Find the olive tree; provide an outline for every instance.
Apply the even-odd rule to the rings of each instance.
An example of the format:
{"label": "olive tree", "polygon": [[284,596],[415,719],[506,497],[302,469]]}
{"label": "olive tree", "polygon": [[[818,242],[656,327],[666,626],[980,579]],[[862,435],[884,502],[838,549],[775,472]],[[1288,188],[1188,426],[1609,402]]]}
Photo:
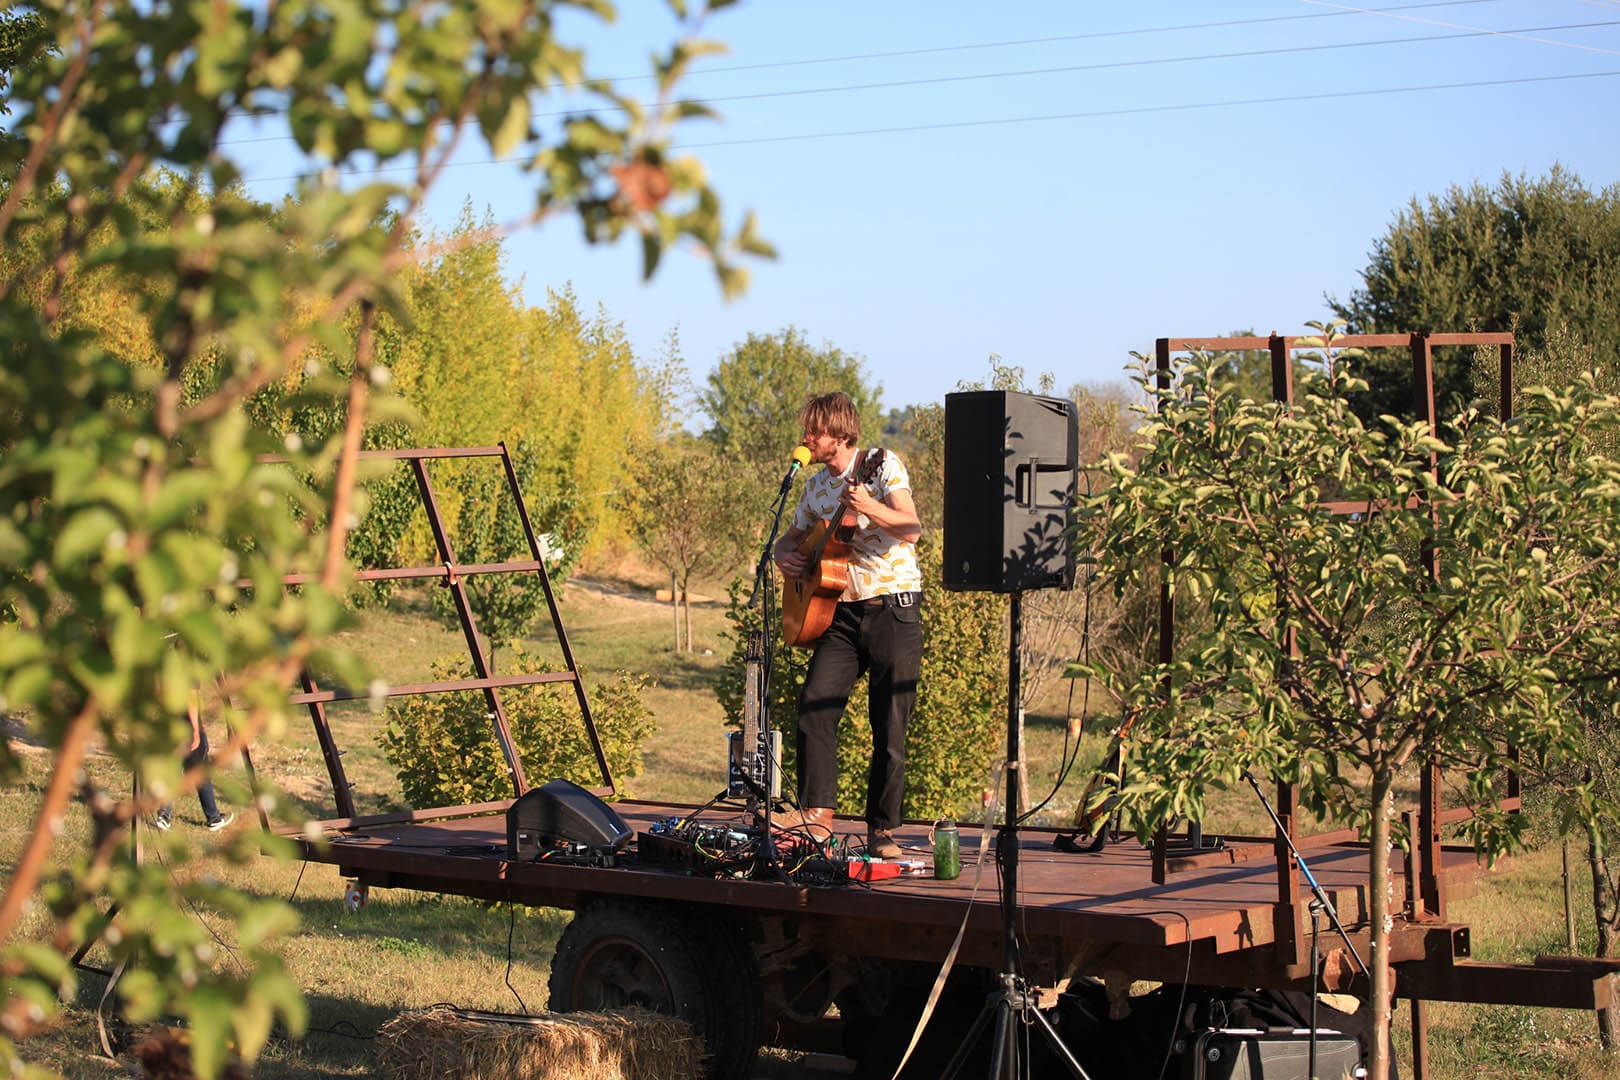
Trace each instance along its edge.
{"label": "olive tree", "polygon": [[[589,75],[583,52],[560,37],[553,22],[564,7],[612,20],[610,4],[470,0],[357,7],[314,0],[188,5],[52,0],[33,5],[43,28],[8,86],[9,137],[0,141],[0,237],[8,254],[0,304],[0,706],[52,755],[37,812],[0,901],[0,1062],[22,1072],[21,1042],[44,1027],[74,978],[67,956],[98,937],[126,971],[117,991],[131,1020],[180,1013],[192,1028],[195,1068],[206,1077],[219,1071],[228,1039],[251,1059],[277,1022],[299,1029],[304,1004],[269,946],[292,926],[291,910],[200,879],[183,885],[133,861],[126,839],[134,822],[206,778],[208,764],[183,772],[178,757],[188,700],[201,687],[217,688],[231,733],[216,759],[282,730],[296,671],[310,661],[358,686],[367,674],[325,642],[344,619],[345,538],[364,508],[355,501],[358,448],[388,372],[375,354],[376,320],[403,315],[397,288],[422,203],[464,143],[518,159],[534,203],[515,228],[571,214],[593,242],[638,235],[647,272],[677,243],[702,251],[728,294],[745,286],[739,253],[764,251],[748,220],[731,233],[698,163],[669,154],[671,127],[704,110],[674,95],[684,69],[709,46],[683,38],[655,60],[656,101],[644,106]],[[63,320],[62,285],[75,267],[110,268],[131,283],[156,363],[126,363],[103,333]],[[295,195],[274,212],[239,195],[242,175],[226,126],[247,113],[272,118],[297,148]],[[340,399],[344,424],[329,433],[289,433],[273,446],[243,405],[251,395],[293,371],[305,393]],[[202,929],[183,915],[178,892],[234,916],[245,976],[216,973]],[[71,799],[86,805],[94,823],[84,851],[58,851]],[[565,88],[585,103],[542,137],[535,104]],[[224,837],[232,858],[283,849],[245,829]],[[96,748],[137,782],[133,790],[86,763]],[[0,744],[0,769],[17,776],[22,757],[9,730]],[[315,571],[319,580],[295,593],[279,587],[286,572]],[[52,244],[18,245],[15,237],[42,224]],[[186,389],[200,364],[215,376],[195,393]],[[340,177],[380,166],[396,169],[350,184]],[[265,450],[290,454],[291,466],[257,462]],[[23,941],[16,932],[30,908],[36,921]]]}
{"label": "olive tree", "polygon": [[[1441,426],[1386,417],[1372,426],[1359,420],[1346,397],[1365,388],[1333,361],[1330,337],[1327,372],[1295,406],[1244,400],[1207,356],[1180,363],[1164,385],[1145,363],[1139,379],[1154,400],[1137,461],[1115,456],[1108,489],[1089,504],[1087,524],[1109,579],[1123,590],[1162,570],[1177,593],[1208,610],[1178,641],[1177,656],[1116,687],[1128,708],[1139,709],[1123,795],[1149,830],[1177,813],[1198,817],[1207,789],[1235,786],[1247,769],[1300,786],[1302,803],[1320,815],[1357,822],[1369,840],[1374,1077],[1385,1077],[1390,1001],[1392,792],[1403,769],[1442,762],[1478,810],[1467,828],[1484,853],[1495,855],[1515,843],[1521,818],[1494,810],[1491,797],[1516,745],[1529,760],[1556,761],[1577,746],[1577,725],[1563,703],[1585,681],[1610,678],[1620,606],[1620,462],[1598,449],[1620,423],[1620,403],[1585,380],[1566,392],[1532,391],[1520,416],[1507,423],[1469,412]],[[1354,513],[1328,513],[1328,499],[1354,503]]]}

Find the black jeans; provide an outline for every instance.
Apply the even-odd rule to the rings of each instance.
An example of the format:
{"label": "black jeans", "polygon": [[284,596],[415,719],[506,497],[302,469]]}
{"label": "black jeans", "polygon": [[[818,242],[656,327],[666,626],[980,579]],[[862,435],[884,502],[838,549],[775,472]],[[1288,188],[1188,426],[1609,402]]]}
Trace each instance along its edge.
{"label": "black jeans", "polygon": [[838,604],[833,623],[817,643],[799,698],[797,739],[800,804],[806,807],[834,807],[837,793],[837,729],[854,682],[863,674],[869,674],[869,717],[874,749],[869,771],[865,819],[872,828],[892,829],[900,823],[904,791],[906,725],[917,694],[922,638],[920,606],[876,605],[853,602]]}

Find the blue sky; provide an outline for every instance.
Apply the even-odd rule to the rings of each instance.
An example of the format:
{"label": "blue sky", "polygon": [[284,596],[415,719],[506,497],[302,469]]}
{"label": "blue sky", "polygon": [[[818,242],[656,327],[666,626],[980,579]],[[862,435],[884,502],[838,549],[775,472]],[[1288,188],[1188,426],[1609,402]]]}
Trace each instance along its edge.
{"label": "blue sky", "polygon": [[[863,357],[888,406],[939,400],[961,381],[985,376],[989,354],[1068,384],[1120,380],[1130,354],[1163,335],[1215,334],[1241,328],[1289,333],[1329,314],[1322,294],[1347,295],[1373,244],[1409,199],[1510,172],[1540,175],[1559,161],[1596,190],[1620,180],[1620,0],[1527,0],[1355,5],[1304,0],[968,3],[943,0],[755,0],[714,16],[705,30],[731,50],[694,68],[684,95],[715,100],[721,122],[689,125],[677,141],[704,159],[733,219],[751,207],[780,258],[755,264],[748,296],[725,304],[704,264],[689,255],[670,255],[652,284],[641,285],[637,247],[587,250],[566,222],[510,239],[509,266],[533,304],[569,282],[583,303],[623,322],[639,354],[652,358],[677,326],[688,370],[699,381],[738,340],[789,326]],[[521,215],[529,201],[515,168],[486,164],[488,149],[474,146],[446,175],[428,210],[434,222],[452,224],[466,199],[502,220]],[[616,28],[580,31],[597,74],[626,76],[649,70],[645,57],[675,26],[661,3],[624,0]],[[1394,93],[1373,91],[1504,80],[1543,80]]]}

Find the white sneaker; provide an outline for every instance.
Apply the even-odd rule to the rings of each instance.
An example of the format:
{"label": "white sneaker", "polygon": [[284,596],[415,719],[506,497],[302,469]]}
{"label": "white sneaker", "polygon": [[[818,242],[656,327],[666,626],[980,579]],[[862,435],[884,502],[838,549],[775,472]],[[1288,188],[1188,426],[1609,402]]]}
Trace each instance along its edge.
{"label": "white sneaker", "polygon": [[227,827],[234,821],[235,817],[234,812],[227,812],[218,819],[207,823],[207,828],[211,831],[219,831]]}
{"label": "white sneaker", "polygon": [[169,814],[161,812],[153,817],[150,822],[153,828],[159,831],[168,831],[171,827],[172,822]]}

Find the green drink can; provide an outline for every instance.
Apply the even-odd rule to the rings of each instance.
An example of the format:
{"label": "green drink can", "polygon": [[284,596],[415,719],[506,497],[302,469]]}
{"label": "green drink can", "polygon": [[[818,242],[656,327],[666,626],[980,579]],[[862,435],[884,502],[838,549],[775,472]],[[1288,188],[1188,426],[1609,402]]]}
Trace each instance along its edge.
{"label": "green drink can", "polygon": [[961,870],[960,841],[958,828],[953,821],[946,819],[936,823],[931,832],[933,851],[934,875],[935,879],[950,880],[959,877]]}

